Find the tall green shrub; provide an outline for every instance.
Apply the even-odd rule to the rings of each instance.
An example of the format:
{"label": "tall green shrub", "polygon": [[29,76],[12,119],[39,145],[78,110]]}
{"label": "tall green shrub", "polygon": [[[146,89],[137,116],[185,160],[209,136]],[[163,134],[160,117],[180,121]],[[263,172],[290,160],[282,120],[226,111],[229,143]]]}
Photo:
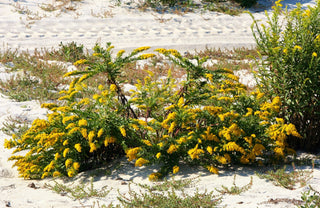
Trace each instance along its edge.
{"label": "tall green shrub", "polygon": [[[319,150],[320,140],[320,44],[320,1],[318,1],[316,6],[303,10],[300,4],[297,4],[297,8],[290,11],[282,9],[282,6],[279,0],[273,8],[273,15],[266,14],[268,20],[267,25],[259,24],[252,15],[254,22],[252,26],[253,34],[257,44],[258,48],[263,55],[266,55],[266,59],[262,62],[262,66],[258,68],[258,78],[261,85],[261,89],[270,99],[279,95],[283,104],[281,108],[282,117],[294,124],[303,137],[303,139],[292,137],[287,141],[295,148],[302,149],[309,151],[315,151]],[[285,20],[280,22],[281,17]]]}

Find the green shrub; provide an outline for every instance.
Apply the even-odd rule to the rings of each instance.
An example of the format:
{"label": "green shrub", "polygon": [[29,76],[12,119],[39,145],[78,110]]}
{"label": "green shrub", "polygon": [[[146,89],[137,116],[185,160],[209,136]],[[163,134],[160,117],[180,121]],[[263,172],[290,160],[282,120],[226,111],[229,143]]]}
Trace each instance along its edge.
{"label": "green shrub", "polygon": [[253,6],[257,3],[257,0],[234,0],[239,3],[240,3],[240,6],[244,7],[249,8]]}
{"label": "green shrub", "polygon": [[[52,111],[47,116],[47,120],[38,119],[33,122],[31,127],[19,139],[15,134],[11,140],[6,140],[5,145],[7,148],[16,147],[13,153],[28,150],[25,156],[12,156],[9,160],[16,160],[15,164],[18,168],[19,174],[25,178],[43,178],[49,176],[67,175],[71,177],[75,175],[80,171],[92,168],[116,157],[124,154],[123,150],[121,145],[134,145],[129,142],[135,142],[130,132],[125,130],[128,128],[128,117],[130,113],[125,96],[121,92],[117,82],[121,68],[126,64],[146,57],[146,55],[135,57],[139,53],[149,48],[144,47],[137,49],[127,56],[123,57],[123,51],[119,52],[115,60],[112,60],[111,53],[112,46],[108,45],[108,49],[104,49],[98,46],[94,47],[94,58],[92,62],[84,59],[75,62],[75,65],[82,64],[88,65],[84,71],[74,71],[66,74],[65,76],[76,76],[71,83],[68,91],[61,91],[61,96],[59,100],[64,101],[61,105],[53,104],[41,104]],[[99,87],[96,94],[91,98],[84,98],[80,95],[86,90],[90,90],[83,81],[97,74],[100,76],[105,75],[108,85]]]}
{"label": "green shrub", "polygon": [[[258,47],[262,54],[267,56],[266,60],[262,61],[262,66],[258,70],[258,78],[261,85],[261,91],[265,92],[269,99],[279,95],[283,104],[281,108],[281,115],[287,121],[294,124],[304,139],[292,137],[287,141],[293,148],[300,148],[309,151],[315,151],[319,150],[320,140],[320,101],[319,97],[320,93],[320,58],[318,54],[320,54],[320,0],[315,7],[310,7],[306,10],[302,10],[300,4],[297,4],[297,8],[290,11],[287,10],[283,11],[279,0],[277,1],[271,16],[266,13],[268,20],[266,25],[259,25],[252,15],[254,22],[252,26],[253,33]],[[280,14],[284,14],[285,25],[280,24]]]}
{"label": "green shrub", "polygon": [[[112,47],[109,42],[107,50],[97,45],[90,60],[81,59],[73,64],[82,66],[79,70],[67,73],[65,77],[74,76],[68,91],[61,91],[60,104],[42,104],[51,111],[47,120],[36,119],[30,128],[20,137],[13,135],[12,139],[5,141],[5,148],[15,148],[14,153],[27,150],[26,155],[14,156],[10,157],[15,163],[21,176],[28,178],[43,178],[49,176],[67,175],[73,178],[78,172],[100,165],[126,153],[129,160],[135,160],[135,166],[159,163],[161,167],[159,171],[150,175],[150,180],[155,180],[171,172],[177,173],[181,162],[203,166],[213,173],[218,173],[218,168],[236,163],[247,164],[269,162],[271,158],[281,159],[284,155],[294,151],[286,147],[286,135],[293,135],[299,136],[293,124],[285,124],[283,119],[277,117],[281,103],[279,97],[275,97],[271,102],[265,102],[264,94],[258,91],[249,94],[231,70],[225,68],[211,71],[201,66],[208,59],[195,57],[197,63],[195,64],[175,50],[157,49],[159,53],[165,56],[186,71],[186,77],[180,81],[174,80],[169,69],[167,77],[159,80],[150,70],[143,81],[137,80],[136,89],[130,92],[131,99],[127,100],[121,87],[121,74],[123,66],[136,60],[145,59],[155,56],[154,54],[137,55],[150,47],[142,47],[135,50],[125,57],[122,49],[113,59],[111,51]],[[93,79],[97,76],[104,76],[107,81],[105,86],[101,85],[96,89],[91,89],[84,82],[88,79]],[[95,90],[96,94],[91,97],[84,97],[85,90]]]}
{"label": "green shrub", "polygon": [[175,50],[158,49],[158,52],[163,54],[186,70],[186,80],[177,82],[170,77],[170,71],[167,79],[160,81],[153,78],[152,74],[144,79],[144,83],[140,82],[136,85],[138,89],[132,93],[130,102],[136,105],[138,109],[139,120],[134,120],[136,124],[135,129],[139,132],[142,145],[128,150],[127,155],[130,160],[136,159],[135,165],[140,166],[146,163],[159,163],[162,167],[159,172],[150,175],[150,180],[155,180],[161,176],[170,173],[178,173],[180,161],[205,167],[212,173],[218,173],[218,167],[238,163],[246,164],[266,162],[270,154],[280,159],[288,151],[293,151],[285,148],[285,142],[286,134],[298,134],[292,124],[286,125],[282,119],[276,117],[280,104],[278,96],[271,102],[264,102],[263,93],[255,92],[249,96],[243,85],[238,82],[238,78],[228,69],[209,71],[201,66],[207,59],[197,59],[197,64],[191,63],[189,59],[184,58]]}

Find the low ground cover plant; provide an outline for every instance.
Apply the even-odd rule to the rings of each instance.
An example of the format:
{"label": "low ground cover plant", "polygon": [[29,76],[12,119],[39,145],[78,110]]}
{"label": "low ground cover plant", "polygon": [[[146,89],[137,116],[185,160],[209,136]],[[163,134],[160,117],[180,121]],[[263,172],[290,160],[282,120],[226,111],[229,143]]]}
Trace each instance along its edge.
{"label": "low ground cover plant", "polygon": [[[320,91],[320,56],[320,29],[319,24],[320,18],[319,14],[320,10],[320,1],[318,1],[316,6],[303,10],[300,4],[297,4],[297,8],[290,11],[284,10],[281,1],[277,1],[273,9],[272,15],[267,15],[268,20],[266,25],[260,24],[255,19],[252,26],[254,35],[259,51],[266,56],[266,60],[262,61],[262,66],[258,68],[258,77],[260,84],[260,90],[265,93],[271,100],[274,96],[279,96],[283,104],[280,109],[281,115],[286,121],[294,124],[303,138],[292,136],[288,139],[290,146],[295,148],[314,152],[319,151],[320,139],[320,101],[319,97]],[[284,20],[280,22],[280,15],[284,15]]]}
{"label": "low ground cover plant", "polygon": [[264,174],[256,174],[261,178],[266,179],[272,181],[275,185],[284,187],[284,188],[292,190],[296,189],[298,186],[298,188],[306,186],[308,181],[312,178],[313,170],[302,170],[296,169],[294,165],[293,166],[293,170],[291,171],[287,171],[285,166],[282,168],[278,169],[275,171],[272,170],[268,171]]}
{"label": "low ground cover plant", "polygon": [[[73,77],[68,90],[61,90],[60,95],[60,103],[51,103],[42,105],[50,110],[47,120],[36,119],[30,128],[20,137],[13,135],[12,139],[6,140],[5,145],[8,149],[15,147],[14,153],[27,150],[27,154],[23,156],[14,155],[9,159],[14,160],[20,175],[26,178],[44,178],[50,176],[66,175],[73,178],[79,171],[90,169],[125,154],[130,161],[135,160],[135,166],[159,163],[161,167],[159,171],[150,175],[150,180],[156,180],[170,173],[178,173],[180,162],[201,165],[213,173],[218,173],[218,167],[239,163],[245,164],[266,163],[281,159],[288,153],[294,152],[286,147],[286,136],[291,134],[299,136],[293,124],[285,124],[283,119],[277,117],[281,103],[277,96],[270,103],[264,100],[264,94],[258,91],[248,94],[245,88],[231,70],[223,68],[211,71],[201,66],[207,59],[194,57],[198,63],[193,63],[188,59],[181,56],[177,50],[156,49],[158,53],[175,63],[185,70],[185,78],[178,80],[173,79],[169,70],[166,78],[158,79],[152,72],[147,70],[148,75],[142,81],[137,79],[136,90],[130,91],[130,98],[124,94],[121,83],[121,73],[124,65],[129,64],[133,61],[155,57],[155,54],[139,54],[150,47],[142,47],[134,50],[126,56],[122,49],[113,57],[110,42],[105,49],[97,44],[91,59],[80,59],[74,63],[79,66],[78,70],[66,73],[64,77]],[[86,85],[86,81],[99,76],[105,77],[106,82],[97,89],[92,89]],[[95,90],[96,94],[89,97],[84,96],[87,90]]]}
{"label": "low ground cover plant", "polygon": [[320,207],[320,192],[313,188],[314,187],[309,186],[310,190],[306,192],[304,192],[301,198],[303,200],[304,204],[297,207],[302,208],[315,208]]}

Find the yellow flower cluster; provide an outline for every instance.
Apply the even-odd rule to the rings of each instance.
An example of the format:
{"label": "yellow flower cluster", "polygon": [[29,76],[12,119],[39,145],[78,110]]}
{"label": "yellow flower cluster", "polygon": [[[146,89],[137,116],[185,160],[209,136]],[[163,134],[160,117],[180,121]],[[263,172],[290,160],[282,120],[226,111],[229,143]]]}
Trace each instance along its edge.
{"label": "yellow flower cluster", "polygon": [[199,155],[206,153],[203,151],[205,150],[199,149],[198,148],[198,143],[194,148],[189,150],[188,153],[192,160],[195,159],[199,159]]}
{"label": "yellow flower cluster", "polygon": [[128,161],[131,161],[137,158],[137,156],[138,152],[142,150],[141,147],[135,147],[137,148],[132,148],[126,151],[126,156],[128,157]]}
{"label": "yellow flower cluster", "polygon": [[144,165],[145,164],[149,163],[149,161],[143,158],[140,158],[136,160],[135,165],[136,166],[140,167]]}

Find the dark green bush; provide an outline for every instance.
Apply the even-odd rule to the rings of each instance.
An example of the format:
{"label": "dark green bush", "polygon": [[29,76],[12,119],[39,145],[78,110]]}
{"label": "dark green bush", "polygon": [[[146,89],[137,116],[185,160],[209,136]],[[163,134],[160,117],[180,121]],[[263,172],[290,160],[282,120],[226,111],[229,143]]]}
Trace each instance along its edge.
{"label": "dark green bush", "polygon": [[240,6],[248,8],[251,7],[257,3],[257,0],[234,0],[240,4]]}

